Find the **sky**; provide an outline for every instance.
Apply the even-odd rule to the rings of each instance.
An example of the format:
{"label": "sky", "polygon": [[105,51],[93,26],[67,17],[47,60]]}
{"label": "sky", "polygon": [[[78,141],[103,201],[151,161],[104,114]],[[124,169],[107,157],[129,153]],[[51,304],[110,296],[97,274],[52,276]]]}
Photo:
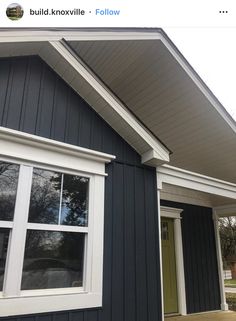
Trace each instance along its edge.
{"label": "sky", "polygon": [[180,51],[214,94],[230,114],[236,121],[236,28],[199,28],[164,28],[164,30]]}

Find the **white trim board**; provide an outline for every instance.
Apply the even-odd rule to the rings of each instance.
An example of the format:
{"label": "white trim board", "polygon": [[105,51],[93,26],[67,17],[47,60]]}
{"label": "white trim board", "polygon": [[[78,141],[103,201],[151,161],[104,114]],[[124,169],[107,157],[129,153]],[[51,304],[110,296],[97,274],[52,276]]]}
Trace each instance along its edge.
{"label": "white trim board", "polygon": [[155,30],[155,32],[128,30],[123,31],[117,30],[109,31],[109,29],[105,30],[100,30],[97,27],[97,31],[85,30],[85,28],[81,28],[79,31],[77,27],[68,31],[64,28],[60,30],[51,28],[51,30],[30,30],[28,27],[28,30],[0,30],[0,42],[28,42],[51,41],[58,41],[63,38],[69,41],[87,41],[120,40],[159,40],[163,37],[159,31]]}
{"label": "white trim board", "polygon": [[64,169],[79,170],[80,172],[91,173],[104,176],[106,175],[105,170],[105,164],[116,158],[115,156],[72,145],[63,143],[49,139],[29,134],[6,128],[0,127],[0,156],[6,157],[8,159],[12,158],[21,162],[21,163],[28,164],[32,162],[38,164],[42,164],[60,167]]}
{"label": "white trim board", "polygon": [[169,184],[183,187],[195,190],[212,194],[229,198],[236,199],[236,184],[214,178],[196,173],[185,170],[167,165],[157,167],[157,180],[158,188],[162,190],[162,184],[165,183]]}
{"label": "white trim board", "polygon": [[[52,67],[58,73],[68,81],[66,73],[61,73],[59,60],[68,66],[72,71],[73,76],[71,80],[70,84],[106,121],[132,146],[141,154],[143,163],[152,166],[156,166],[169,161],[169,152],[166,147],[157,140],[119,100],[97,77],[88,67],[85,68],[81,60],[73,55],[60,41],[50,41],[51,48],[45,52],[41,51],[41,57],[47,62],[49,62]],[[56,60],[52,58],[48,59],[49,51],[55,52],[54,56],[57,54],[61,57]]]}

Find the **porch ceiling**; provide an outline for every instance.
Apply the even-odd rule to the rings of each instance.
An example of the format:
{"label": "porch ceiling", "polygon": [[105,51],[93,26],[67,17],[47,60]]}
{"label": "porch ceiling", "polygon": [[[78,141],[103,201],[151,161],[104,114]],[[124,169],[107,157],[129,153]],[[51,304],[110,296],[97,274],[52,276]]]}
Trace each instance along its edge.
{"label": "porch ceiling", "polygon": [[69,41],[70,46],[83,60],[110,88],[145,125],[151,131],[173,152],[171,156],[171,165],[217,178],[236,183],[236,173],[235,169],[236,159],[236,125],[232,119],[174,46],[169,40],[151,39],[143,40],[111,40],[89,41]]}

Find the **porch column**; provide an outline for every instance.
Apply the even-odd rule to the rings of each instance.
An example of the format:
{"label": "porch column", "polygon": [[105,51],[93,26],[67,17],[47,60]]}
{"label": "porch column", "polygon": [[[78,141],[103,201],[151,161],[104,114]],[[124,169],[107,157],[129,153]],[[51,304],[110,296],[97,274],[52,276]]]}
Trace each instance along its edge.
{"label": "porch column", "polygon": [[219,278],[219,282],[221,298],[221,310],[226,311],[228,310],[228,305],[226,302],[225,290],[224,285],[223,265],[222,261],[222,257],[221,248],[219,231],[218,224],[218,216],[215,211],[214,209],[213,212],[213,217],[215,234],[216,246],[217,258],[218,268]]}
{"label": "porch column", "polygon": [[160,265],[160,276],[161,294],[161,299],[162,317],[162,321],[164,321],[164,294],[163,281],[163,277],[162,260],[162,246],[161,241],[162,243],[161,236],[161,215],[160,196],[160,192],[162,188],[162,184],[161,182],[159,183],[157,177],[157,202],[158,220],[158,227],[159,239],[159,243]]}

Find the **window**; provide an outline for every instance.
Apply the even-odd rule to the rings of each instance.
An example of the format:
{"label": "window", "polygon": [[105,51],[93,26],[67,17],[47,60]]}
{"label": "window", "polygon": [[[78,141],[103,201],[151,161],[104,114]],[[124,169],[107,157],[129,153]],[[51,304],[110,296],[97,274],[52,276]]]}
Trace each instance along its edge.
{"label": "window", "polygon": [[14,131],[0,128],[1,135],[0,142],[0,149],[5,151],[0,158],[0,307],[0,316],[65,310],[101,306],[102,298],[103,225],[105,163],[111,160],[113,156],[88,150]]}

